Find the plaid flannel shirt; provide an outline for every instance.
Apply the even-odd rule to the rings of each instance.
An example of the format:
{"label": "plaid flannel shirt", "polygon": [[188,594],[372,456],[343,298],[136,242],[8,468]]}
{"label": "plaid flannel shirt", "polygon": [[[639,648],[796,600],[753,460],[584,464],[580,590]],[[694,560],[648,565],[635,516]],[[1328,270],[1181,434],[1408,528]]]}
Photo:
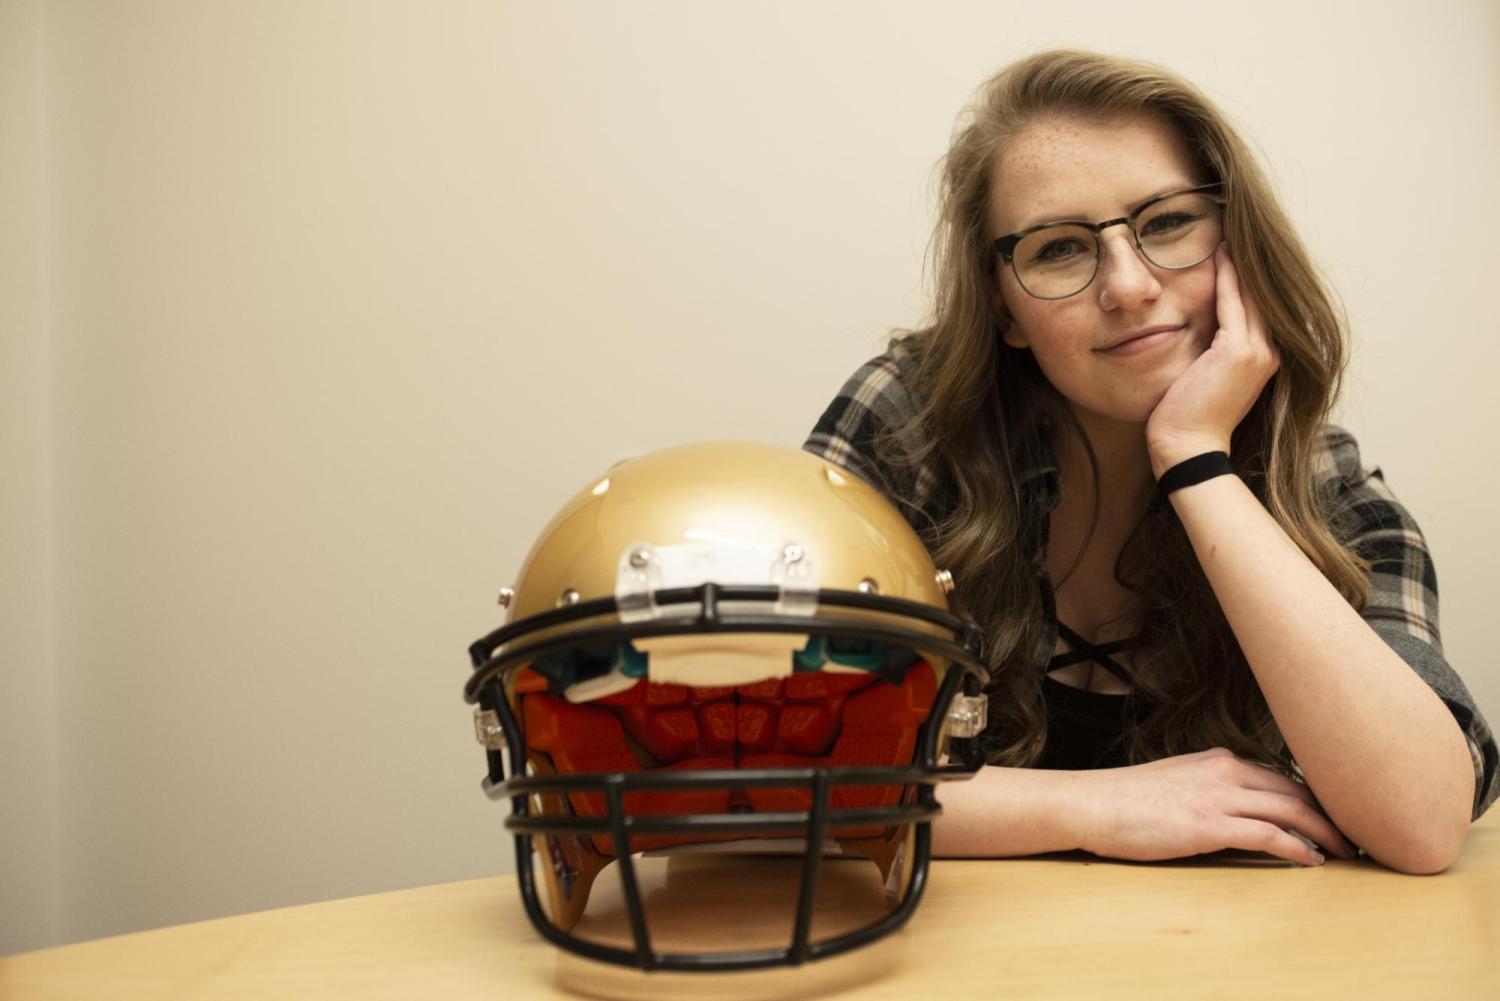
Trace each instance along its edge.
{"label": "plaid flannel shirt", "polygon": [[[1479,817],[1497,797],[1497,749],[1493,734],[1463,682],[1444,657],[1439,633],[1437,581],[1430,553],[1418,525],[1386,484],[1380,469],[1363,467],[1355,438],[1345,429],[1328,424],[1315,473],[1323,493],[1344,516],[1339,529],[1348,544],[1372,563],[1369,575],[1371,598],[1361,613],[1367,624],[1443,699],[1466,736],[1477,776],[1473,815]],[[894,500],[916,530],[927,540],[939,516],[940,492],[937,472],[925,466],[913,470],[893,466],[877,458],[872,441],[886,428],[903,428],[902,435],[919,433],[910,424],[917,407],[908,385],[913,356],[896,348],[868,362],[855,372],[817,421],[803,448],[868,480]],[[1025,511],[1050,511],[1060,496],[1060,476],[1054,459],[1019,475]],[[1045,523],[1027,528],[1045,609],[1054,609],[1050,581],[1039,561],[1046,538]],[[1051,653],[1057,629],[1054,615],[1038,659],[1039,671]]]}

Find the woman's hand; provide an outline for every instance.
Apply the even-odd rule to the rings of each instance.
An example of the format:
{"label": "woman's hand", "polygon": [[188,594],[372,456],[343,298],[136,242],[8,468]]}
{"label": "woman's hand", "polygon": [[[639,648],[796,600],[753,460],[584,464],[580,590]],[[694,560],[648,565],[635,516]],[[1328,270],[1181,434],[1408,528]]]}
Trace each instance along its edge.
{"label": "woman's hand", "polygon": [[1321,811],[1309,788],[1268,768],[1240,758],[1222,747],[1133,766],[1078,773],[1087,792],[1082,848],[1103,857],[1143,861],[1171,859],[1228,849],[1265,852],[1305,866],[1324,862],[1320,854],[1287,831],[1292,829],[1339,857],[1354,858],[1358,851]]}
{"label": "woman's hand", "polygon": [[1267,337],[1256,304],[1241,297],[1237,276],[1225,243],[1215,253],[1218,330],[1209,348],[1175,380],[1148,418],[1146,435],[1156,477],[1178,462],[1209,451],[1229,451],[1231,433],[1242,421],[1280,365],[1279,354]]}

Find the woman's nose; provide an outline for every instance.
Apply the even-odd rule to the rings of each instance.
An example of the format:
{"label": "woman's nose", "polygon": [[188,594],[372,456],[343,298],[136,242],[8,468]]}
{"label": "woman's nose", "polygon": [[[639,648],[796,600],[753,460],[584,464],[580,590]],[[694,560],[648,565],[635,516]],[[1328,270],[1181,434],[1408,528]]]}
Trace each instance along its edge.
{"label": "woman's nose", "polygon": [[1138,250],[1131,233],[1124,225],[1106,231],[1100,235],[1101,249],[1099,298],[1101,307],[1106,309],[1127,308],[1155,299],[1161,293],[1161,286],[1151,267]]}

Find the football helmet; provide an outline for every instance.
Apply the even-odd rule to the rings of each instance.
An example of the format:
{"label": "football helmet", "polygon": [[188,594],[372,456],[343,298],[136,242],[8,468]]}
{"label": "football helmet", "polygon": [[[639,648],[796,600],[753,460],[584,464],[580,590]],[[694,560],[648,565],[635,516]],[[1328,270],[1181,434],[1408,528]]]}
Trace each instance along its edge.
{"label": "football helmet", "polygon": [[[937,781],[969,777],[981,765],[975,739],[984,727],[988,672],[977,654],[978,630],[947,609],[951,578],[936,568],[915,531],[873,486],[804,450],[754,443],[705,443],[672,448],[617,464],[568,501],[536,540],[513,586],[500,591],[509,622],[469,647],[473,671],[464,689],[489,766],[483,785],[491,799],[510,799],[519,886],[525,910],[540,933],[559,947],[591,958],[650,969],[727,970],[802,963],[866,944],[904,924],[925,887]],[[618,879],[598,878],[612,862]]]}

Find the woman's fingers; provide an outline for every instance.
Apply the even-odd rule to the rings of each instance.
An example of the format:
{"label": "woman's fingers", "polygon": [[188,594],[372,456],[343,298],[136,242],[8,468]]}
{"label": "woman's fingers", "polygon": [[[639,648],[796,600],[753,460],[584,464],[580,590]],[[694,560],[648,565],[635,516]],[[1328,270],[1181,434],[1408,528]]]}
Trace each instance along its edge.
{"label": "woman's fingers", "polygon": [[1263,364],[1271,374],[1280,367],[1280,352],[1271,340],[1266,330],[1261,312],[1254,298],[1246,298],[1239,290],[1237,271],[1234,276],[1236,291],[1245,319],[1246,342],[1261,355]]}
{"label": "woman's fingers", "polygon": [[1357,850],[1322,812],[1300,798],[1268,792],[1245,790],[1239,803],[1232,812],[1238,817],[1272,822],[1280,828],[1294,830],[1322,846],[1332,854],[1350,859],[1357,855]]}
{"label": "woman's fingers", "polygon": [[1330,855],[1355,857],[1357,850],[1323,811],[1309,788],[1267,767],[1242,759],[1223,746],[1132,766],[1086,773],[1090,794],[1084,798],[1093,811],[1081,846],[1101,856],[1146,860],[1174,858],[1229,848],[1268,853],[1305,866],[1324,861],[1316,846],[1321,844]]}
{"label": "woman's fingers", "polygon": [[1312,791],[1305,785],[1261,764],[1240,758],[1223,747],[1193,755],[1208,760],[1217,771],[1221,807],[1228,815],[1274,823],[1280,828],[1289,828],[1322,845],[1333,854],[1347,858],[1357,857],[1357,849],[1325,814]]}
{"label": "woman's fingers", "polygon": [[1216,254],[1216,274],[1219,322],[1221,329],[1242,346],[1264,357],[1263,363],[1268,372],[1274,373],[1280,362],[1279,353],[1265,331],[1262,317],[1255,301],[1244,298],[1239,284],[1237,271],[1231,259],[1227,244],[1222,244]]}
{"label": "woman's fingers", "polygon": [[1217,307],[1219,327],[1237,338],[1246,330],[1246,316],[1244,304],[1241,298],[1237,276],[1226,244],[1221,244],[1215,254]]}
{"label": "woman's fingers", "polygon": [[1218,837],[1227,847],[1245,851],[1264,852],[1298,864],[1310,866],[1323,864],[1324,856],[1275,824],[1267,821],[1235,817],[1225,817]]}

